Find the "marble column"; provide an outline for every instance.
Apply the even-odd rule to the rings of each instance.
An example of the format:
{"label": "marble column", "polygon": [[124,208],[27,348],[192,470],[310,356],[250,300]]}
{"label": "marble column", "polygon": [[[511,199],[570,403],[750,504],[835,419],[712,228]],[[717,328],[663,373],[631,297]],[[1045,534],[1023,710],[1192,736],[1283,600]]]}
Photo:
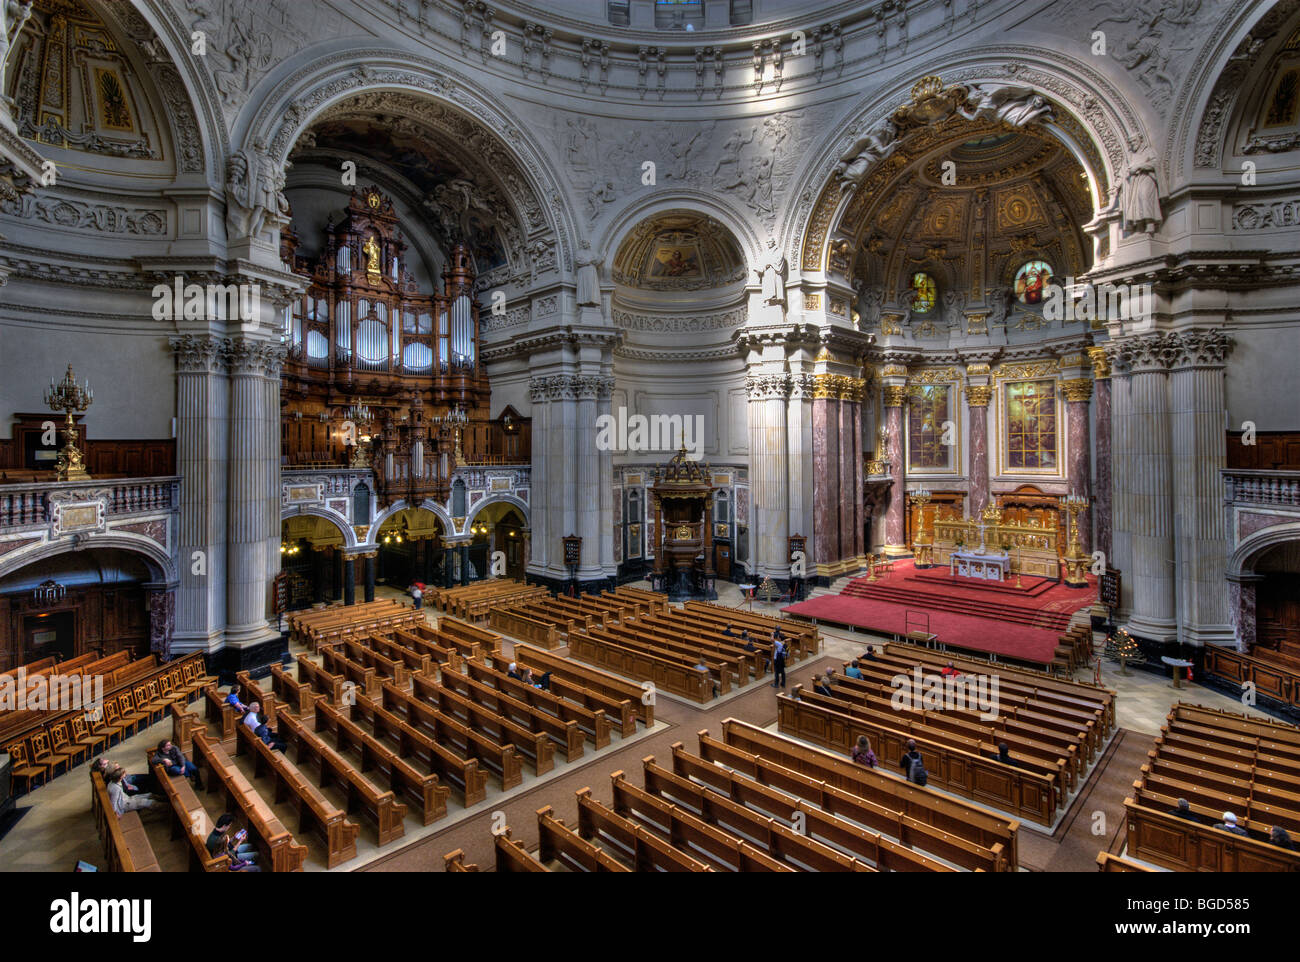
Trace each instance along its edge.
{"label": "marble column", "polygon": [[577,484],[574,493],[576,500],[577,527],[576,532],[583,540],[582,562],[577,571],[578,583],[601,579],[603,575],[601,551],[602,536],[613,537],[602,522],[602,461],[610,462],[612,451],[598,451],[596,443],[597,431],[598,397],[603,386],[603,379],[595,376],[574,377],[576,430]]}
{"label": "marble column", "polygon": [[1094,459],[1095,487],[1092,513],[1094,538],[1093,545],[1104,554],[1107,567],[1112,564],[1113,551],[1112,540],[1113,516],[1112,466],[1111,375],[1110,363],[1103,348],[1096,346],[1087,349],[1093,367],[1094,385]]}
{"label": "marble column", "polygon": [[[599,514],[598,535],[601,576],[606,579],[616,579],[618,564],[614,554],[614,512],[613,451],[598,451],[599,471],[598,487],[599,491]],[[614,377],[600,377],[597,386],[597,418],[610,416],[612,398],[615,382]]]}
{"label": "marble column", "polygon": [[865,453],[863,449],[863,417],[862,406],[865,399],[866,383],[859,378],[856,383],[852,415],[851,432],[853,444],[852,464],[853,468],[853,522],[852,554],[858,568],[863,563],[868,549],[865,532],[866,520],[865,493]]}
{"label": "marble column", "polygon": [[754,515],[750,527],[755,533],[756,550],[753,561],[758,579],[769,577],[783,584],[789,579],[788,548],[789,523],[787,480],[787,404],[791,388],[790,377],[784,374],[763,374],[747,376],[751,471]]}
{"label": "marble column", "polygon": [[838,509],[836,513],[836,521],[838,529],[837,560],[841,562],[850,561],[855,557],[855,544],[853,530],[856,520],[855,506],[856,478],[861,471],[854,435],[855,387],[853,378],[842,376],[837,379],[839,416],[837,461],[839,469],[836,485],[838,496]]}
{"label": "marble column", "polygon": [[229,508],[227,523],[228,564],[226,581],[227,619],[226,640],[229,645],[246,646],[279,637],[271,623],[271,581],[278,570],[280,526],[279,509],[279,372],[285,349],[277,343],[242,337],[230,339],[226,345],[230,374],[230,453],[226,486]]}
{"label": "marble column", "polygon": [[155,584],[146,584],[144,587],[147,595],[150,620],[150,651],[155,654],[160,662],[171,660],[174,637],[177,594],[177,585]]}
{"label": "marble column", "polygon": [[[1089,377],[1062,380],[1062,387],[1066,400],[1066,426],[1068,458],[1067,469],[1068,493],[1091,500],[1091,469],[1089,429],[1089,405],[1092,394],[1093,382]],[[1092,512],[1089,506],[1080,512],[1077,518],[1079,540],[1083,550],[1090,553],[1092,542],[1091,536]]]}
{"label": "marble column", "polygon": [[364,560],[364,601],[368,603],[375,601],[376,569],[376,552],[368,552],[362,556]]}
{"label": "marble column", "polygon": [[355,567],[355,562],[353,557],[347,556],[344,560],[344,571],[343,598],[344,604],[350,606],[355,604],[355,588],[356,584]]}
{"label": "marble column", "polygon": [[333,572],[330,601],[338,601],[343,597],[344,575],[344,552],[341,546],[332,550]]}
{"label": "marble column", "polygon": [[801,372],[790,374],[790,390],[785,417],[787,440],[786,495],[788,507],[788,534],[803,534],[808,538],[806,564],[808,571],[813,573],[816,554],[816,533],[820,529],[815,517],[815,495],[818,479],[814,461],[808,455],[814,448],[813,413],[816,389],[816,375]]}
{"label": "marble column", "polygon": [[461,543],[458,547],[461,574],[459,583],[463,586],[470,584],[470,570],[469,547],[469,543]]}
{"label": "marble column", "polygon": [[1163,334],[1153,334],[1121,341],[1119,362],[1127,373],[1126,407],[1116,406],[1113,417],[1124,427],[1116,432],[1116,443],[1124,461],[1116,467],[1125,473],[1124,505],[1131,562],[1125,577],[1132,590],[1132,606],[1127,626],[1132,634],[1157,641],[1173,641],[1177,634],[1174,567],[1173,487],[1167,363],[1168,356]]}
{"label": "marble column", "polygon": [[885,541],[884,552],[891,557],[906,555],[908,551],[905,543],[906,477],[903,436],[904,426],[904,408],[907,388],[905,384],[886,384],[882,389],[888,439],[887,453],[893,480],[889,495],[889,501],[885,516]]}
{"label": "marble column", "polygon": [[176,553],[180,583],[177,594],[173,646],[176,651],[210,651],[222,644],[226,622],[225,584],[227,507],[225,489],[227,475],[229,384],[222,338],[209,335],[186,335],[169,340],[177,366],[177,470],[181,478],[179,489],[179,520]]}
{"label": "marble column", "polygon": [[1178,331],[1168,336],[1172,359],[1169,378],[1172,454],[1172,492],[1176,543],[1178,612],[1185,642],[1196,644],[1232,644],[1236,637],[1224,576],[1229,550],[1221,471],[1226,465],[1224,367],[1230,343],[1226,333],[1212,329]]}
{"label": "marble column", "polygon": [[1228,603],[1233,622],[1236,650],[1244,654],[1251,654],[1257,641],[1257,585],[1264,580],[1264,576],[1251,573],[1244,573],[1239,575],[1227,577]]}
{"label": "marble column", "polygon": [[839,558],[840,473],[839,400],[835,395],[834,375],[820,374],[814,376],[812,411],[812,469],[813,477],[814,527],[811,533],[814,549],[811,560],[820,565],[830,565]]}
{"label": "marble column", "polygon": [[453,546],[444,546],[444,553],[443,578],[443,587],[449,590],[453,585]]}
{"label": "marble column", "polygon": [[989,482],[988,407],[991,399],[992,387],[986,383],[968,383],[965,390],[969,428],[969,469],[968,516],[977,519],[988,505],[990,496]]}

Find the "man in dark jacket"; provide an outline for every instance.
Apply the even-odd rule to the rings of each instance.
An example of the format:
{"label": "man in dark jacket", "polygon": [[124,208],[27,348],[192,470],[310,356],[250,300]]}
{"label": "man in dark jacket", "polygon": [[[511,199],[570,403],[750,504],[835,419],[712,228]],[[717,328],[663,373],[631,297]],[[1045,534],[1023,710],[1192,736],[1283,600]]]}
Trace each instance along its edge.
{"label": "man in dark jacket", "polygon": [[1175,808],[1169,810],[1168,814],[1187,820],[1201,825],[1202,821],[1197,815],[1191,811],[1189,801],[1184,798],[1178,798]]}
{"label": "man in dark jacket", "polygon": [[922,755],[917,749],[914,739],[908,739],[906,743],[906,750],[900,760],[900,766],[905,776],[911,779],[911,771],[913,766],[922,762]]}
{"label": "man in dark jacket", "polygon": [[183,775],[193,781],[196,788],[202,789],[202,780],[199,770],[196,765],[187,759],[179,747],[169,740],[165,739],[158,744],[157,749],[151,760],[151,765],[161,764],[167,773],[174,776]]}

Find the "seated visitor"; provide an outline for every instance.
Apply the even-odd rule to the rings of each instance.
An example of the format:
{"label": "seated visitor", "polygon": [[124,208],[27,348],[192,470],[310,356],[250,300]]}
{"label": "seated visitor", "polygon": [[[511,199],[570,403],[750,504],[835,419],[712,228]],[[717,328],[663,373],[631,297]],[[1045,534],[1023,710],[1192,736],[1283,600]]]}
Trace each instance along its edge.
{"label": "seated visitor", "polygon": [[[730,637],[734,636],[733,627],[732,623],[728,623],[726,627],[722,633],[725,636]],[[742,630],[742,636],[744,633]]]}
{"label": "seated visitor", "polygon": [[863,675],[859,667],[859,661],[855,658],[845,671],[846,676],[853,679],[862,679]]}
{"label": "seated visitor", "polygon": [[224,852],[230,859],[229,871],[261,872],[260,867],[256,865],[258,854],[257,849],[244,841],[247,833],[242,829],[232,837],[229,832],[234,820],[230,813],[223,813],[216,822],[214,829],[208,836],[205,845],[211,856],[215,858]]}
{"label": "seated visitor", "polygon": [[549,691],[551,673],[547,672],[540,676],[540,678],[534,676],[531,668],[525,667],[522,671],[519,680],[535,688]]}
{"label": "seated visitor", "polygon": [[877,762],[877,758],[872,750],[867,736],[861,734],[858,738],[855,746],[851,753],[851,757],[854,762],[872,768],[876,767]]}
{"label": "seated visitor", "polygon": [[186,758],[180,748],[168,739],[164,739],[158,744],[157,749],[151,760],[151,764],[161,764],[169,775],[177,776],[181,775],[193,780],[196,788],[202,789],[202,780],[197,766]]}
{"label": "seated visitor", "polygon": [[874,647],[869,646],[866,651],[860,656],[860,660],[870,661],[875,659]]}
{"label": "seated visitor", "polygon": [[230,691],[225,700],[225,702],[233,707],[241,716],[247,713],[249,709],[241,700],[242,686],[236,682],[232,686]]}
{"label": "seated visitor", "polygon": [[149,809],[157,805],[157,800],[151,796],[142,794],[128,796],[121,784],[125,776],[124,769],[118,767],[109,774],[107,787],[109,799],[114,811],[119,817],[130,811]]}
{"label": "seated visitor", "polygon": [[1248,837],[1249,833],[1243,828],[1237,824],[1237,817],[1231,810],[1224,813],[1222,822],[1214,824],[1214,828],[1230,832],[1239,835]]}
{"label": "seated visitor", "polygon": [[824,676],[816,676],[814,679],[814,692],[820,695],[829,696],[832,694],[829,679]]}
{"label": "seated visitor", "polygon": [[115,770],[122,773],[121,783],[124,792],[129,796],[141,794],[157,793],[160,789],[156,778],[151,774],[127,774],[121,765],[102,756],[92,763],[91,772],[99,771],[107,783]]}
{"label": "seated visitor", "polygon": [[1019,764],[1010,756],[1009,746],[1004,742],[1000,742],[997,747],[998,754],[995,759],[1000,762],[1014,767]]}
{"label": "seated visitor", "polygon": [[266,717],[261,713],[261,707],[259,702],[254,702],[249,705],[249,709],[242,723],[254,733],[259,739],[277,751],[283,751],[286,745],[270,727],[267,723]]}
{"label": "seated visitor", "polygon": [[520,676],[517,666],[518,665],[514,662],[509,663],[507,673],[509,677],[519,680]]}
{"label": "seated visitor", "polygon": [[1168,814],[1199,824],[1203,822],[1196,814],[1191,811],[1189,801],[1184,798],[1179,798],[1176,803],[1176,807],[1169,810]]}
{"label": "seated visitor", "polygon": [[1286,849],[1294,851],[1295,847],[1287,831],[1281,826],[1276,825],[1271,828],[1269,839],[1269,843]]}
{"label": "seated visitor", "polygon": [[945,667],[941,671],[941,675],[948,677],[956,677],[961,675],[960,671],[956,669],[952,661],[949,661]]}

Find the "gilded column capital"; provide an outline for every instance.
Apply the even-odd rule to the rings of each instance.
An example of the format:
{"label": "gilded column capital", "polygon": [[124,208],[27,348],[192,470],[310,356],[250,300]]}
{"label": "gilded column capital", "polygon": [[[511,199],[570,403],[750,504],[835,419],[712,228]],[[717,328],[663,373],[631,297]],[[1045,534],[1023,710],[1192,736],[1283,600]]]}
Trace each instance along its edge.
{"label": "gilded column capital", "polygon": [[826,373],[813,375],[813,381],[812,398],[817,399],[835,399],[839,398],[838,376]]}
{"label": "gilded column capital", "polygon": [[1093,375],[1096,380],[1110,379],[1111,373],[1111,364],[1104,347],[1098,345],[1087,347],[1087,353],[1093,369]]}
{"label": "gilded column capital", "polygon": [[1068,402],[1076,403],[1081,402],[1086,403],[1091,399],[1093,391],[1093,382],[1091,378],[1081,378],[1062,380],[1061,386]]}
{"label": "gilded column capital", "polygon": [[965,391],[968,407],[987,407],[990,402],[992,393],[992,386],[988,385],[977,385],[969,384],[965,386]]}
{"label": "gilded column capital", "polygon": [[902,407],[905,403],[907,398],[908,390],[907,385],[885,385],[882,389],[884,407]]}

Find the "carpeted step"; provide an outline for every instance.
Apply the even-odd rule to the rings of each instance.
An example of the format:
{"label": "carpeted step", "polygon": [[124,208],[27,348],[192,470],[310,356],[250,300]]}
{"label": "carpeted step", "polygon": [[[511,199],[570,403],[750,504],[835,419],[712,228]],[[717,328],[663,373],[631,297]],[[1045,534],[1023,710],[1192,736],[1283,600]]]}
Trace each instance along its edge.
{"label": "carpeted step", "polygon": [[840,595],[916,607],[949,611],[954,613],[1011,622],[1041,629],[1063,631],[1068,627],[1072,613],[1029,607],[996,601],[958,597],[931,591],[921,591],[904,587],[869,583],[859,580],[846,585]]}

